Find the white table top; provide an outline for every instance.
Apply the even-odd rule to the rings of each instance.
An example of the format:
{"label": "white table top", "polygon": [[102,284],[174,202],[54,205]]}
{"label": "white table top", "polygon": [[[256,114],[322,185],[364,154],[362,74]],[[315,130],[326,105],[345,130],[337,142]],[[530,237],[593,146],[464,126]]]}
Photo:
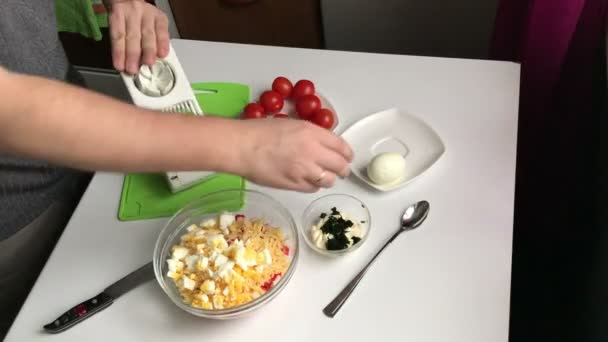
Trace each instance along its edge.
{"label": "white table top", "polygon": [[[305,206],[323,193],[348,193],[362,199],[371,210],[373,219],[372,233],[364,246],[351,256],[330,261],[315,254],[303,243],[300,263],[290,283],[272,303],[251,317],[230,321],[210,321],[191,316],[174,306],[155,282],[148,283],[119,298],[111,307],[61,334],[48,336],[41,327],[72,306],[97,294],[108,285],[151,259],[154,241],[166,219],[126,222],[117,221],[117,212],[123,176],[119,174],[97,173],[7,337],[7,341],[256,341],[400,341],[506,342],[508,338],[516,141],[519,85],[519,66],[511,63],[311,50],[175,40],[173,45],[191,81],[229,81],[252,85],[252,98],[269,86],[275,76],[284,74],[294,80],[308,78],[314,81],[322,93],[331,98],[340,116],[339,132],[366,115],[395,106],[413,113],[431,125],[443,139],[447,149],[440,161],[418,180],[397,192],[377,193],[349,179],[322,193],[307,195],[252,186],[282,201],[298,221]],[[425,198],[431,203],[431,214],[421,228],[397,239],[384,253],[334,319],[325,318],[321,310],[357,272],[397,227],[398,220],[406,204]]]}

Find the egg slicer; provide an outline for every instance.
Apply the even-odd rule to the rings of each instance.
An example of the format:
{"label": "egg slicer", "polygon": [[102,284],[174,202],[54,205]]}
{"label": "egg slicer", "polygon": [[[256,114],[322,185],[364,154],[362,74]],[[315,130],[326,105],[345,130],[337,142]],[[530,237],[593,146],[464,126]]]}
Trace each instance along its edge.
{"label": "egg slicer", "polygon": [[[198,115],[204,115],[183,69],[171,45],[167,57],[157,60],[153,66],[142,65],[137,75],[130,75],[121,72],[121,77],[135,105],[142,108],[170,113],[178,113]],[[201,182],[214,175],[214,172],[204,171],[178,172],[169,171],[165,173],[168,184],[173,193],[184,190]]]}

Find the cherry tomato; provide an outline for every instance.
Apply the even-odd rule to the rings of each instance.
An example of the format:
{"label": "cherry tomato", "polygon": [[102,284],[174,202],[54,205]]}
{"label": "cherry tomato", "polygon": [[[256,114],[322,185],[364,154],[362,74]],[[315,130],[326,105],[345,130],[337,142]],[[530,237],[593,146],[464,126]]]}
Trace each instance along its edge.
{"label": "cherry tomato", "polygon": [[283,108],[284,102],[283,98],[278,92],[270,90],[271,91],[266,91],[261,95],[260,99],[260,103],[265,110],[266,113],[275,113],[279,111]]}
{"label": "cherry tomato", "polygon": [[245,108],[243,114],[243,115],[245,119],[257,119],[266,117],[264,107],[257,103],[249,103]]}
{"label": "cherry tomato", "polygon": [[274,114],[273,117],[276,118],[289,118],[289,115],[282,113],[276,113],[278,114]]}
{"label": "cherry tomato", "polygon": [[296,111],[299,117],[303,119],[307,119],[311,117],[313,113],[321,108],[321,102],[317,96],[313,95],[304,95],[296,100]]}
{"label": "cherry tomato", "polygon": [[277,92],[283,96],[283,98],[287,98],[291,96],[292,91],[293,87],[292,83],[286,78],[281,76],[276,78],[275,79],[272,84],[272,90],[276,91]]}
{"label": "cherry tomato", "polygon": [[300,97],[304,96],[305,95],[314,95],[315,93],[315,88],[314,84],[310,81],[308,80],[299,80],[295,85],[292,92],[292,98],[296,100]]}
{"label": "cherry tomato", "polygon": [[335,118],[333,113],[330,109],[323,108],[314,112],[310,118],[310,121],[319,126],[323,127],[327,129],[331,129],[335,122]]}

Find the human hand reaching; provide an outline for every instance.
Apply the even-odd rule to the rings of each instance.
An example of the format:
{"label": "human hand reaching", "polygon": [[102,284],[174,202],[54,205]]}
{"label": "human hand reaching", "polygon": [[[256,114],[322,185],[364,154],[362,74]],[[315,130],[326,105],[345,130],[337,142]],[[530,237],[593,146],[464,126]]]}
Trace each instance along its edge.
{"label": "human hand reaching", "polygon": [[254,182],[262,185],[304,192],[315,192],[322,188],[327,188],[333,186],[337,176],[344,177],[348,176],[353,155],[351,148],[342,138],[325,129],[321,128],[306,121],[298,120],[280,119],[282,120],[246,120],[242,122],[245,127],[245,131],[241,148],[239,168],[242,175]]}
{"label": "human hand reaching", "polygon": [[116,69],[131,74],[136,74],[142,64],[151,65],[159,58],[167,57],[169,50],[168,18],[160,9],[142,0],[105,0],[104,2],[109,12],[109,19],[113,64]]}

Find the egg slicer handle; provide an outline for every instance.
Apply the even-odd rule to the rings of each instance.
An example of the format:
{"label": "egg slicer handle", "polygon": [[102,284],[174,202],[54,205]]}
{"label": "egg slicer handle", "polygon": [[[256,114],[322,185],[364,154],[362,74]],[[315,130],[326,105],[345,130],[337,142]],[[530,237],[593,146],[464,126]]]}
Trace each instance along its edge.
{"label": "egg slicer handle", "polygon": [[107,294],[102,292],[96,296],[75,306],[66,312],[51,323],[44,325],[44,330],[49,333],[60,333],[70,328],[88,318],[108,307],[113,303],[114,298]]}

